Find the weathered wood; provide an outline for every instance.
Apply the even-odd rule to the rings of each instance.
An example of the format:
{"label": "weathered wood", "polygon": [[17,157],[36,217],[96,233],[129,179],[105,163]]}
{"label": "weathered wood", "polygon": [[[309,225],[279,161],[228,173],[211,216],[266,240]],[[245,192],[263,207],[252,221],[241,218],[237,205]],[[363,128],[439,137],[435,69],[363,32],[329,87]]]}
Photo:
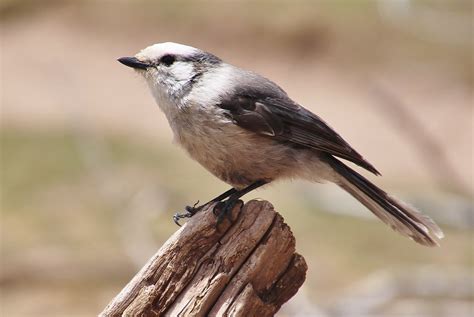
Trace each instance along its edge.
{"label": "weathered wood", "polygon": [[231,221],[226,220],[216,228],[216,218],[212,211],[213,206],[199,212],[171,237],[113,300],[109,304],[99,316],[273,316],[283,304],[295,294],[304,281],[307,267],[303,257],[295,253],[295,240],[290,229],[269,202],[253,200],[243,206],[239,203],[232,212]]}

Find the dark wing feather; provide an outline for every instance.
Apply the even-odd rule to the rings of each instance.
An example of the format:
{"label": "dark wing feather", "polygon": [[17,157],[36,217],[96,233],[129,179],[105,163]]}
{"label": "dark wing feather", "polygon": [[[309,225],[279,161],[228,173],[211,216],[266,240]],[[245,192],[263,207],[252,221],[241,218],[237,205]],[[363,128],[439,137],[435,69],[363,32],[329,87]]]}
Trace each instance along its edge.
{"label": "dark wing feather", "polygon": [[301,106],[295,103],[285,95],[281,95],[273,97],[264,96],[253,93],[242,93],[233,96],[233,98],[224,98],[218,106],[223,109],[227,110],[234,122],[241,127],[259,134],[266,135],[282,141],[287,141],[325,152],[330,154],[350,161],[360,166],[377,175],[381,174],[356,151],[337,133],[319,117]]}

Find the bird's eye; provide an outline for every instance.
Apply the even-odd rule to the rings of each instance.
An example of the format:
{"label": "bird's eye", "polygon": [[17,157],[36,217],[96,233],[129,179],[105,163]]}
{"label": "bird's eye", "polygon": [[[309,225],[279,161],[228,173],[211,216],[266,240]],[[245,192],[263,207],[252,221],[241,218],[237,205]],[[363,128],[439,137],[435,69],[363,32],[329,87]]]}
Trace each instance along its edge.
{"label": "bird's eye", "polygon": [[160,61],[167,66],[168,66],[172,65],[175,61],[176,60],[175,56],[171,55],[164,55],[161,59]]}

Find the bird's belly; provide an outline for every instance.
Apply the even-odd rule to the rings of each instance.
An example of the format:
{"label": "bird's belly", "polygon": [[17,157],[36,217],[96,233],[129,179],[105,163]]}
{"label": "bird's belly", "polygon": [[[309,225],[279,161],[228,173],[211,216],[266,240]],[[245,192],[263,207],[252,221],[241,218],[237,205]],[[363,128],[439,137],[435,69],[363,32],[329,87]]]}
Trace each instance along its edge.
{"label": "bird's belly", "polygon": [[208,122],[204,125],[191,125],[175,134],[177,141],[185,148],[192,158],[198,162],[217,177],[237,188],[242,188],[258,180],[264,180],[269,182],[277,178],[290,174],[297,164],[293,149],[269,138],[245,130],[231,123],[218,123]]}

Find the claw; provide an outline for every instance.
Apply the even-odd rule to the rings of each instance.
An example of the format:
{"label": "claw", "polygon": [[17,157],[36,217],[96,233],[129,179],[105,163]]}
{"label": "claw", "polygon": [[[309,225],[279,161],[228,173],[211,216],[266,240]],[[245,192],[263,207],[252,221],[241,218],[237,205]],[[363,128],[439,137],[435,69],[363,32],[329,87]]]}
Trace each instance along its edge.
{"label": "claw", "polygon": [[199,199],[192,207],[190,206],[186,206],[185,209],[186,212],[184,213],[175,213],[173,217],[173,219],[174,223],[180,227],[181,227],[181,224],[179,223],[180,219],[186,218],[190,218],[201,209],[201,205],[200,207],[196,207],[199,203]]}
{"label": "claw", "polygon": [[225,207],[226,203],[224,202],[220,202],[216,203],[216,204],[213,209],[213,214],[217,217],[219,216]]}
{"label": "claw", "polygon": [[173,217],[173,221],[176,222],[174,223],[181,227],[181,223],[180,225],[179,220],[185,218],[189,218],[193,216],[195,214],[193,213],[188,211],[185,213],[175,213]]}
{"label": "claw", "polygon": [[216,226],[219,226],[226,217],[231,223],[232,221],[232,211],[236,205],[240,200],[238,199],[230,199],[226,201],[218,203],[214,208],[213,211],[217,218]]}
{"label": "claw", "polygon": [[179,221],[181,218],[181,214],[177,213],[176,212],[173,216],[173,220],[176,225],[180,227],[181,227],[181,223],[180,225]]}
{"label": "claw", "polygon": [[196,209],[196,207],[199,203],[200,201],[198,200],[192,207],[190,206],[186,206],[185,209],[188,213],[193,215],[202,207],[197,207]]}

